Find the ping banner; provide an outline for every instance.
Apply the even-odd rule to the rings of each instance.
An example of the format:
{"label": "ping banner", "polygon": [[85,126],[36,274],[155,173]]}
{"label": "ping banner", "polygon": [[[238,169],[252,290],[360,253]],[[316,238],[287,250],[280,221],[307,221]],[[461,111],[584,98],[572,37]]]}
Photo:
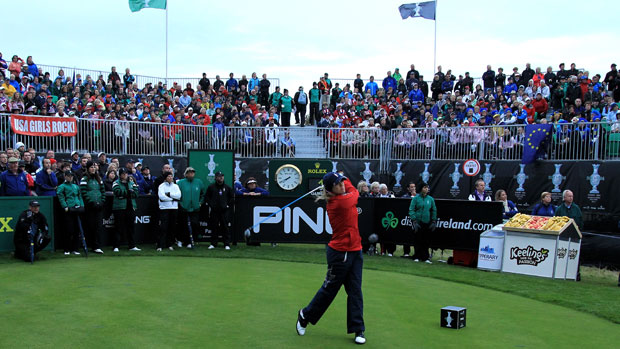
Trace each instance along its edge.
{"label": "ping banner", "polygon": [[11,115],[11,127],[14,133],[22,135],[35,136],[44,136],[48,137],[55,136],[74,137],[77,133],[77,122],[75,118],[69,117],[46,117],[19,115]]}
{"label": "ping banner", "polygon": [[[502,204],[498,202],[484,202],[453,200],[435,200],[438,212],[437,228],[430,239],[433,248],[477,250],[481,233],[502,222]],[[324,203],[319,205],[310,198],[301,200],[278,213],[253,229],[251,239],[255,242],[307,243],[327,243],[332,233]],[[392,242],[398,244],[413,244],[414,236],[411,226],[412,223],[408,215],[410,200],[397,198],[385,199],[360,198],[358,202],[358,224],[363,243],[367,243],[371,233],[378,233],[381,242]],[[259,222],[286,205],[290,200],[289,198],[267,197],[237,197],[235,205],[235,223],[234,230],[238,241],[243,241],[245,229]]]}

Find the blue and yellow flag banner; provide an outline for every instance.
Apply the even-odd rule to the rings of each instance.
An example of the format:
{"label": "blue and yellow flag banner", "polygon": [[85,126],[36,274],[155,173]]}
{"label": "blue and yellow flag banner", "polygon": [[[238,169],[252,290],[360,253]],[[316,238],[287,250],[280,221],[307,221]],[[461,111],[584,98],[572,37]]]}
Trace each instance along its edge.
{"label": "blue and yellow flag banner", "polygon": [[543,156],[546,151],[547,144],[551,138],[553,125],[549,124],[535,124],[526,126],[526,135],[523,147],[522,164],[528,164]]}

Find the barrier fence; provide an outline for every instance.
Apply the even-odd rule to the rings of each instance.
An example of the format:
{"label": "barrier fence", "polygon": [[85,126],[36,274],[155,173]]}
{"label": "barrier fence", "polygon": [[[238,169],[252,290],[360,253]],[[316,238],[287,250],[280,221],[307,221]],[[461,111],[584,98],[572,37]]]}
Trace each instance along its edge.
{"label": "barrier fence", "polygon": [[[74,150],[93,153],[149,155],[186,155],[188,149],[212,149],[233,150],[240,158],[284,158],[297,156],[297,147],[304,146],[304,155],[314,158],[367,159],[380,160],[385,164],[392,160],[463,160],[474,158],[481,160],[521,160],[526,140],[525,125],[513,125],[469,127],[401,128],[388,130],[378,128],[329,128],[245,127],[223,127],[195,125],[96,119],[77,119],[77,135],[73,137],[30,136],[17,134],[11,129],[9,114],[0,114],[0,150],[12,147],[19,141],[41,153],[50,150],[61,152],[70,152]],[[620,160],[620,123],[599,122],[574,124],[568,123],[553,125],[552,137],[545,150],[544,160]],[[30,118],[43,120],[47,117],[29,116]]]}

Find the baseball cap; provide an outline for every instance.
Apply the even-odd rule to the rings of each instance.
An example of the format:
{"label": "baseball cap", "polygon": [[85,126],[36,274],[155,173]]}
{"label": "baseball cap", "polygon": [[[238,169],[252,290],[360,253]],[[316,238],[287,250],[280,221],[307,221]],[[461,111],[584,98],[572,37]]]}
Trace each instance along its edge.
{"label": "baseball cap", "polygon": [[221,171],[217,171],[215,174],[215,177],[224,176],[224,175]]}
{"label": "baseball cap", "polygon": [[29,202],[29,206],[34,207],[39,207],[40,205],[40,203],[36,200],[32,200]]}
{"label": "baseball cap", "polygon": [[64,173],[64,175],[65,177],[70,176],[74,176],[73,172],[70,170],[66,170]]}
{"label": "baseball cap", "polygon": [[103,152],[99,152],[97,156],[98,158],[102,156],[102,155],[106,155],[107,154]]}
{"label": "baseball cap", "polygon": [[346,177],[336,172],[328,172],[323,178],[323,185],[325,189],[326,190],[331,192],[333,188],[333,186],[338,184],[342,182]]}
{"label": "baseball cap", "polygon": [[76,151],[72,151],[74,152],[71,152],[71,157],[73,157],[73,155],[78,154],[80,154]]}
{"label": "baseball cap", "polygon": [[253,177],[249,177],[247,181],[246,182],[246,186],[252,183],[257,183],[256,179]]}
{"label": "baseball cap", "polygon": [[8,160],[9,163],[19,162],[19,159],[15,157],[10,157]]}
{"label": "baseball cap", "polygon": [[194,168],[192,167],[187,167],[184,172],[184,175],[187,175],[187,173],[191,172],[195,173],[196,172]]}

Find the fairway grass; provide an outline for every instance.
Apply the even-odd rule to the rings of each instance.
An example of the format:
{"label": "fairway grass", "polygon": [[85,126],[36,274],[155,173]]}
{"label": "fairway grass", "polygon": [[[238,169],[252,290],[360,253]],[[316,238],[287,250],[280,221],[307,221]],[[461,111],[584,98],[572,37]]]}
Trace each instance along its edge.
{"label": "fairway grass", "polygon": [[[294,328],[297,310],[308,303],[322,282],[326,269],[323,263],[296,263],[241,258],[192,258],[176,257],[171,253],[166,256],[133,257],[53,258],[31,265],[24,263],[0,263],[0,348],[29,347],[164,347],[289,348],[293,347],[330,348],[352,345],[352,336],[346,334],[346,297],[343,289],[318,326],[310,326],[305,337],[297,337]],[[576,347],[613,348],[620,342],[620,325],[583,312],[486,288],[399,272],[374,270],[376,263],[399,265],[401,259],[367,258],[363,284],[368,347],[464,348],[531,347]],[[468,307],[467,328],[460,330],[439,328],[439,308],[448,305]],[[471,270],[436,264],[415,266],[411,269],[452,269],[453,273]],[[262,247],[249,250],[274,255],[279,248]],[[218,251],[213,256],[231,257],[244,252],[239,249],[227,255]],[[482,275],[514,276],[501,274],[476,272]],[[543,279],[525,278],[534,284]]]}

